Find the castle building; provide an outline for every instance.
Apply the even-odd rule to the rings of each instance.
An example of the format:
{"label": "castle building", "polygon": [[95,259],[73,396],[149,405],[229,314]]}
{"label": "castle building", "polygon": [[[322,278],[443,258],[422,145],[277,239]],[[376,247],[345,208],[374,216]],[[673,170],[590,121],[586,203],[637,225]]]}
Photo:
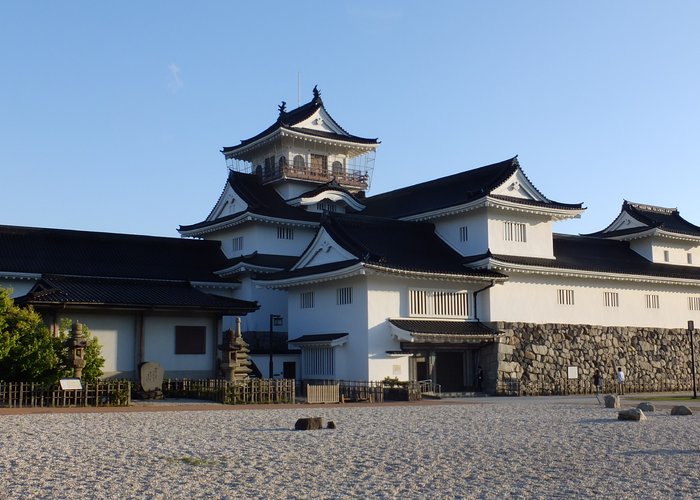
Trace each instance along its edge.
{"label": "castle building", "polygon": [[[555,201],[538,190],[515,158],[373,196],[368,196],[379,140],[349,134],[328,112],[316,87],[311,101],[290,111],[281,103],[276,121],[262,132],[222,151],[229,168],[223,190],[205,220],[178,228],[183,240],[157,242],[193,252],[178,262],[153,264],[154,270],[168,267],[174,275],[138,267],[129,271],[108,269],[92,273],[90,279],[113,277],[130,284],[144,277],[153,280],[173,279],[196,295],[179,304],[190,312],[205,310],[199,299],[224,319],[210,330],[220,337],[207,339],[201,373],[216,366],[214,347],[235,316],[242,316],[242,329],[259,375],[312,380],[381,380],[388,377],[439,384],[444,392],[497,391],[502,381],[516,381],[526,389],[553,389],[591,376],[596,368],[612,373],[622,365],[631,381],[650,387],[683,388],[690,382],[686,322],[700,319],[700,228],[683,219],[678,210],[624,201],[620,213],[606,229],[587,235],[556,234],[555,222],[583,216],[583,204]],[[35,269],[17,257],[22,250],[8,245],[0,233],[0,278],[27,283],[22,301],[48,307],[41,297],[64,297],[76,292],[61,285],[67,275],[58,263]],[[129,241],[134,253],[158,254],[146,239]],[[172,371],[189,370],[185,359],[163,357]],[[80,236],[87,249],[101,239],[125,237],[94,234]],[[144,334],[126,333],[126,344],[141,345]],[[120,281],[105,284],[120,291]],[[66,253],[56,261],[75,259]],[[476,375],[484,372],[483,385]]]}

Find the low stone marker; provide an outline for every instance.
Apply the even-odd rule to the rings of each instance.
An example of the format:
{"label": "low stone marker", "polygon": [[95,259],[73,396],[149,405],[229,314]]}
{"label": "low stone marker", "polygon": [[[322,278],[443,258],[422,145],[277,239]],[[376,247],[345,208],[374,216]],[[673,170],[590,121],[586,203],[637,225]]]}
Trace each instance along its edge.
{"label": "low stone marker", "polygon": [[153,362],[145,362],[140,364],[138,368],[139,374],[139,381],[140,387],[137,395],[143,399],[163,399],[162,387],[164,376],[164,368],[157,363]]}
{"label": "low stone marker", "polygon": [[607,408],[620,408],[620,401],[619,396],[610,395],[606,395],[604,398],[605,406]]}
{"label": "low stone marker", "polygon": [[638,408],[623,410],[618,413],[618,420],[631,421],[643,421],[647,419],[642,410]]}
{"label": "low stone marker", "polygon": [[295,430],[315,430],[323,428],[323,421],[321,417],[310,417],[308,418],[301,418],[296,421],[295,426]]}
{"label": "low stone marker", "polygon": [[638,406],[636,407],[644,412],[653,412],[655,411],[655,407],[652,403],[648,402],[642,402],[637,405]]}
{"label": "low stone marker", "polygon": [[692,412],[688,407],[680,405],[681,406],[674,406],[671,411],[671,415],[675,415],[682,416],[692,415]]}

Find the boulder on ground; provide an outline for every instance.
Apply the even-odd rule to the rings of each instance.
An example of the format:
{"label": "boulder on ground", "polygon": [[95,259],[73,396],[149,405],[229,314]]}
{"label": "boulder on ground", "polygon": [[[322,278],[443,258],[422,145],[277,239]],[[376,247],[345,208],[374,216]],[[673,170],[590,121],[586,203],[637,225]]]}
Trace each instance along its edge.
{"label": "boulder on ground", "polygon": [[674,406],[671,411],[671,415],[677,415],[681,416],[692,415],[692,412],[688,407],[680,405],[681,406]]}
{"label": "boulder on ground", "polygon": [[605,407],[608,408],[620,408],[620,401],[619,396],[613,395],[607,395],[604,397]]}
{"label": "boulder on ground", "polygon": [[645,412],[653,412],[655,411],[655,407],[652,403],[648,402],[642,402],[637,405],[637,408]]}
{"label": "boulder on ground", "polygon": [[323,421],[321,417],[310,417],[308,418],[301,418],[296,421],[295,426],[295,430],[315,430],[323,428]]}
{"label": "boulder on ground", "polygon": [[638,408],[623,410],[618,413],[618,420],[633,421],[643,421],[647,419],[642,410]]}

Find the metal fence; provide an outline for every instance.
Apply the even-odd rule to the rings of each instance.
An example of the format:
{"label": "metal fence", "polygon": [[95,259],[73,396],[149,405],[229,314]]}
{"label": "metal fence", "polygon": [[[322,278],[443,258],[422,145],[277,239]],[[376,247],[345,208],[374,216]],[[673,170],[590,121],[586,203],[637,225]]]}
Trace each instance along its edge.
{"label": "metal fence", "polygon": [[228,404],[295,403],[295,379],[250,379],[233,382],[221,379],[165,379],[162,386],[163,396],[168,397],[174,397],[207,400]]}
{"label": "metal fence", "polygon": [[101,381],[94,383],[84,383],[82,389],[62,389],[57,385],[49,385],[37,383],[11,382],[0,382],[0,406],[13,408],[32,407],[77,407],[100,406],[126,406],[130,405],[131,381]]}

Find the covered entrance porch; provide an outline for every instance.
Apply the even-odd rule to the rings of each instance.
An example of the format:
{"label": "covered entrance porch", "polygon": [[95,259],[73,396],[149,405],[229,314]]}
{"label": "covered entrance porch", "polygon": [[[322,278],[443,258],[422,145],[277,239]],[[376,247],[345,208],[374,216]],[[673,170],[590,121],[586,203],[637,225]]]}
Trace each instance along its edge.
{"label": "covered entrance porch", "polygon": [[413,381],[428,381],[437,385],[443,395],[464,395],[483,392],[483,371],[481,365],[481,350],[497,341],[497,332],[480,322],[466,321],[400,319],[390,319],[393,333],[400,342],[401,354],[411,354],[409,361],[409,378]]}

